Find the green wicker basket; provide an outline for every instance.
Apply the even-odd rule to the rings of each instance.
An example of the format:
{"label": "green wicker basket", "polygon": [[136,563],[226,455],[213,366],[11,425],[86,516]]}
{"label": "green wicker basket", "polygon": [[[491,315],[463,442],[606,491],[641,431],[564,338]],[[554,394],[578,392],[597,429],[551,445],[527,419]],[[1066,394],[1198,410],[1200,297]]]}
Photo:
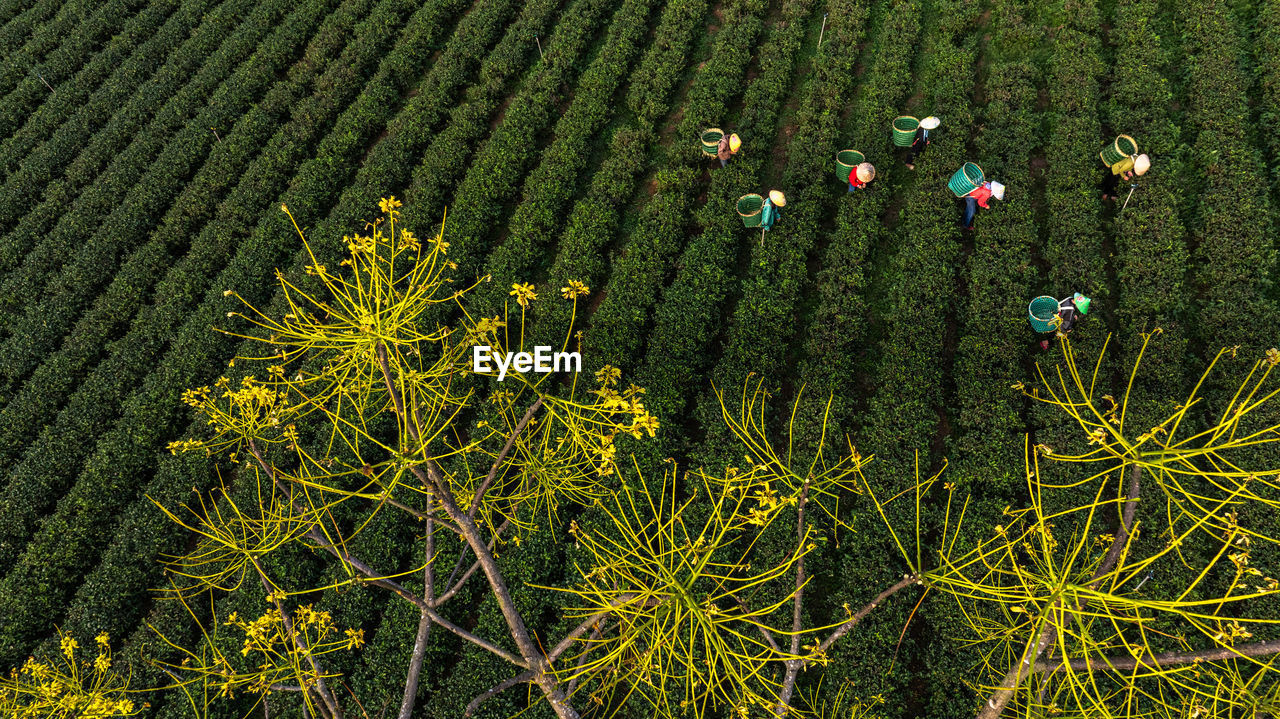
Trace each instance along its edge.
{"label": "green wicker basket", "polygon": [[955,172],[948,182],[948,188],[958,197],[963,197],[979,187],[984,179],[983,171],[976,163],[966,162],[960,169]]}
{"label": "green wicker basket", "polygon": [[915,135],[920,123],[919,119],[911,116],[899,116],[892,121],[892,135],[894,145],[901,147],[907,147],[913,144]]}
{"label": "green wicker basket", "polygon": [[865,160],[865,156],[861,152],[854,150],[843,150],[837,153],[836,162],[836,170],[838,178],[843,182],[848,182],[848,178],[854,167],[861,163]]}
{"label": "green wicker basket", "polygon": [[739,198],[737,202],[737,210],[743,221],[745,227],[752,228],[760,226],[762,218],[762,208],[764,203],[764,199],[761,195],[755,194],[748,194]]}
{"label": "green wicker basket", "polygon": [[701,143],[703,152],[708,155],[717,155],[717,151],[718,145],[725,133],[720,128],[711,128],[704,131],[701,135]]}
{"label": "green wicker basket", "polygon": [[1028,308],[1030,325],[1038,332],[1045,333],[1056,331],[1061,322],[1057,315],[1059,303],[1056,299],[1050,296],[1041,296],[1033,299],[1030,303]]}
{"label": "green wicker basket", "polygon": [[1136,141],[1131,137],[1123,134],[1116,137],[1114,141],[1101,149],[1099,156],[1106,165],[1111,166],[1124,159],[1138,153]]}

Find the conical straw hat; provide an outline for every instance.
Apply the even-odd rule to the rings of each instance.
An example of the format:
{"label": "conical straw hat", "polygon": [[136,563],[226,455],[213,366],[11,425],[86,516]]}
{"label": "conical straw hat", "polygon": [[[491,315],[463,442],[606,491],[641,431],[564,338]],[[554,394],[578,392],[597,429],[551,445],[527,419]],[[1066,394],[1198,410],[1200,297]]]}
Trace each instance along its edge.
{"label": "conical straw hat", "polygon": [[775,190],[771,190],[769,193],[769,197],[774,204],[779,207],[785,206],[786,202],[785,196],[781,191]]}
{"label": "conical straw hat", "polygon": [[1143,175],[1149,170],[1151,165],[1149,157],[1145,154],[1140,154],[1134,160],[1134,171],[1136,175]]}
{"label": "conical straw hat", "polygon": [[730,148],[732,152],[737,152],[741,146],[741,140],[736,133],[729,136],[729,142]]}
{"label": "conical straw hat", "polygon": [[993,197],[998,200],[1003,200],[1005,192],[1005,185],[996,181],[990,181],[990,188]]}
{"label": "conical straw hat", "polygon": [[920,121],[920,127],[929,130],[935,129],[940,126],[940,119],[935,116],[929,116]]}
{"label": "conical straw hat", "polygon": [[876,171],[873,165],[868,162],[864,162],[857,165],[856,177],[863,183],[869,182],[874,179]]}

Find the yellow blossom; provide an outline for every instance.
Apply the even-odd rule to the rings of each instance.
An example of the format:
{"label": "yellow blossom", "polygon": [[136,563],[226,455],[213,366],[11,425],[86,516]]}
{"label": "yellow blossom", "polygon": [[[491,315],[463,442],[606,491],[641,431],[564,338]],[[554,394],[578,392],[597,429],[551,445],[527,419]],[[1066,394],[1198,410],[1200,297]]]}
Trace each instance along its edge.
{"label": "yellow blossom", "polygon": [[522,284],[518,283],[513,283],[512,290],[509,294],[516,297],[516,301],[522,308],[527,308],[530,301],[537,299],[534,285],[527,283]]}
{"label": "yellow blossom", "polygon": [[568,286],[561,288],[562,296],[566,299],[572,299],[579,296],[586,296],[589,292],[589,288],[584,284],[577,280],[569,280]]}

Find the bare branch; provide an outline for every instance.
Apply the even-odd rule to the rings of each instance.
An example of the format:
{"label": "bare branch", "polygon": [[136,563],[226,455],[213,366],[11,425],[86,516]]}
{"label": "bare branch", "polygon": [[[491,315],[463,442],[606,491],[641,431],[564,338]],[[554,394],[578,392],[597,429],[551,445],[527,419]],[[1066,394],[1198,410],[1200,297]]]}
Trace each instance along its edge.
{"label": "bare branch", "polygon": [[478,707],[486,701],[509,688],[525,683],[533,681],[536,673],[532,671],[528,671],[521,674],[503,681],[481,694],[475,697],[467,706],[464,712],[464,717],[470,717]]}
{"label": "bare branch", "polygon": [[1049,673],[1070,669],[1076,671],[1098,672],[1128,670],[1139,668],[1157,671],[1163,668],[1207,661],[1216,661],[1237,658],[1257,658],[1280,653],[1280,641],[1271,640],[1230,647],[1222,647],[1189,652],[1167,652],[1159,654],[1150,654],[1140,657],[1126,656],[1095,659],[1084,658],[1074,659],[1064,662],[1041,660],[1035,664],[1034,671]]}

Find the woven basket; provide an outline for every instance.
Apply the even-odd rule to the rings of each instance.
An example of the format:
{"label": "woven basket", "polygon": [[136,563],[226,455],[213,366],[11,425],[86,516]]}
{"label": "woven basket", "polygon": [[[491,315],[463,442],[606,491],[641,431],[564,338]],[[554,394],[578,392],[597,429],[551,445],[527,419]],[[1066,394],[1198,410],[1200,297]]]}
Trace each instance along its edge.
{"label": "woven basket", "polygon": [[724,136],[723,130],[716,128],[711,128],[704,131],[701,135],[701,141],[702,149],[705,154],[714,156],[717,155],[718,145],[721,140]]}
{"label": "woven basket", "polygon": [[1132,137],[1123,134],[1116,137],[1114,141],[1101,149],[1099,156],[1106,165],[1111,166],[1130,156],[1137,154],[1138,150],[1136,142]]}
{"label": "woven basket", "polygon": [[948,182],[948,187],[957,197],[962,198],[980,186],[984,178],[983,170],[976,164],[971,162],[966,162],[960,169],[955,172]]}
{"label": "woven basket", "polygon": [[899,116],[892,121],[892,135],[894,145],[901,147],[907,147],[913,144],[915,135],[920,123],[919,119],[911,116]]}
{"label": "woven basket", "polygon": [[1030,325],[1038,332],[1045,333],[1056,331],[1061,322],[1057,314],[1059,303],[1055,298],[1048,296],[1041,296],[1033,299],[1030,303],[1028,309]]}
{"label": "woven basket", "polygon": [[848,182],[848,178],[854,167],[855,167],[866,159],[862,152],[854,150],[843,150],[837,153],[836,162],[836,170],[838,178],[843,182]]}
{"label": "woven basket", "polygon": [[745,227],[752,228],[760,226],[762,218],[762,210],[764,199],[761,195],[755,194],[748,194],[739,198],[737,202],[737,210],[743,221]]}

